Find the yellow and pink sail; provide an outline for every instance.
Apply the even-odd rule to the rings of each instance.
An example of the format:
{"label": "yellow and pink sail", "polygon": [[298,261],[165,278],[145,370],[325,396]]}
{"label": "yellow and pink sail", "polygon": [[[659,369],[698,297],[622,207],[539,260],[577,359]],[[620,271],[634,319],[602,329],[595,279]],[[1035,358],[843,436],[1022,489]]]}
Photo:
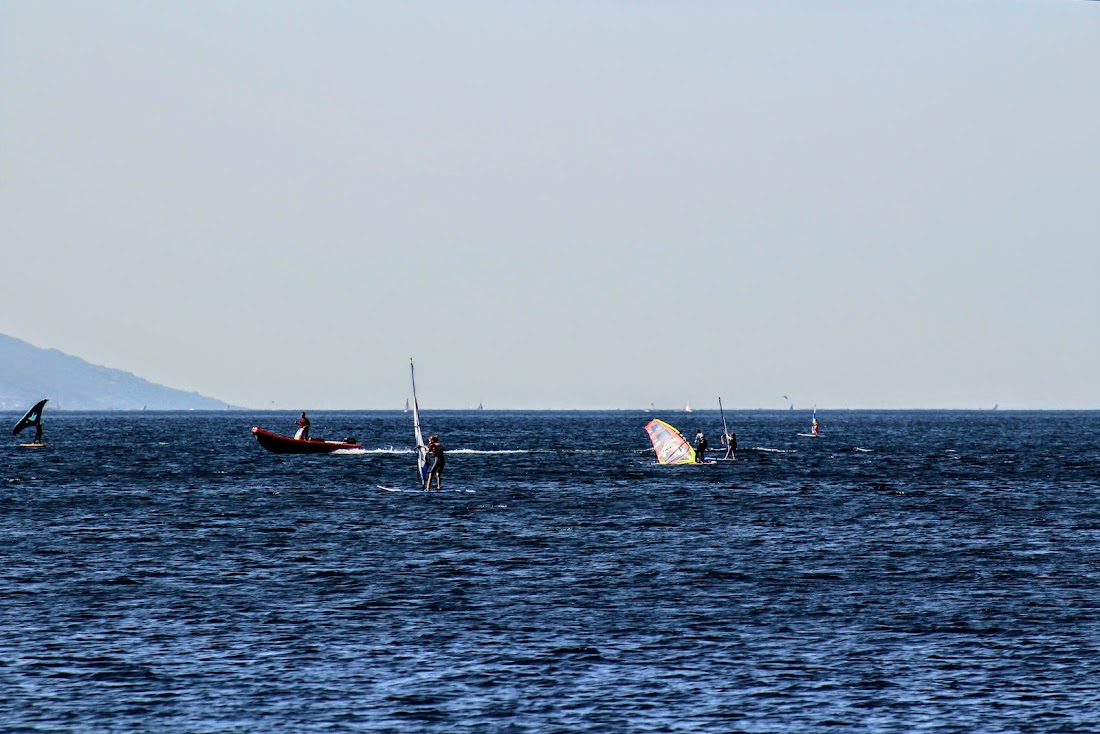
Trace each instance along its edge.
{"label": "yellow and pink sail", "polygon": [[653,419],[644,427],[652,443],[659,464],[683,464],[694,463],[696,458],[694,449],[679,431],[669,424],[659,419]]}

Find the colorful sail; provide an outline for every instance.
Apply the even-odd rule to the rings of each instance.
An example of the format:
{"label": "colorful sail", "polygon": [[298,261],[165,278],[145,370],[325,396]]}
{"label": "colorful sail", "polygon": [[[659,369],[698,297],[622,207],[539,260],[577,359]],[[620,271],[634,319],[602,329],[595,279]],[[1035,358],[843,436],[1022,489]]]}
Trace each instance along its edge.
{"label": "colorful sail", "polygon": [[412,381],[412,408],[416,446],[418,473],[420,483],[422,487],[426,487],[429,469],[427,460],[428,450],[423,437],[415,388],[415,373],[412,359],[410,357],[410,373]]}
{"label": "colorful sail", "polygon": [[646,424],[645,429],[652,443],[659,464],[686,464],[695,462],[695,451],[689,442],[673,427],[667,423],[658,419],[655,419]]}
{"label": "colorful sail", "polygon": [[48,399],[43,399],[28,411],[13,428],[12,434],[17,435],[24,429],[31,426],[35,426],[40,435],[42,420],[42,413],[44,405],[48,402]]}

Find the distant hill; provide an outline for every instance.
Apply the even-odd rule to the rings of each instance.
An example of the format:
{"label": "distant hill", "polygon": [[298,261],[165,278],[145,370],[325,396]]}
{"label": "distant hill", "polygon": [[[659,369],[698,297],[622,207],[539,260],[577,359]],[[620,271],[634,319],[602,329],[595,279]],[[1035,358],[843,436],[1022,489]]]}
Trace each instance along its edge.
{"label": "distant hill", "polygon": [[231,406],[216,399],[155,384],[125,371],[91,364],[82,359],[51,349],[41,349],[21,340],[0,333],[0,410],[25,410],[42,398],[50,398],[49,408],[69,410],[223,410]]}

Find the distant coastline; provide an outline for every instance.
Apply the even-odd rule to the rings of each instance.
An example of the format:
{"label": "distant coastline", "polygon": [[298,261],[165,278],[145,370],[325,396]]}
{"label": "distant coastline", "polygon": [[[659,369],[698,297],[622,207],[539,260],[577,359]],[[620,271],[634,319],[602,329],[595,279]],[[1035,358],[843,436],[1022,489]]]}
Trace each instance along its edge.
{"label": "distant coastline", "polygon": [[43,349],[11,336],[0,334],[0,410],[18,411],[43,398],[51,399],[46,410],[57,411],[227,410],[236,407],[218,399],[157,384],[122,370],[96,365],[54,349]]}

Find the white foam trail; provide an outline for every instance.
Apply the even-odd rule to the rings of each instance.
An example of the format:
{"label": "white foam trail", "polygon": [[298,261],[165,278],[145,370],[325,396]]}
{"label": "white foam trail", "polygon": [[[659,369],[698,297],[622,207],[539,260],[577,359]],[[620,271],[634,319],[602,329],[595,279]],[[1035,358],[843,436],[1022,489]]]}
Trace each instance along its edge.
{"label": "white foam trail", "polygon": [[[414,450],[410,448],[382,447],[384,448],[362,449],[343,449],[337,450],[331,453],[346,454],[398,455],[406,455],[413,454]],[[466,449],[452,449],[446,451],[446,455],[457,454],[490,455],[525,454],[533,453],[529,450],[488,450]]]}

